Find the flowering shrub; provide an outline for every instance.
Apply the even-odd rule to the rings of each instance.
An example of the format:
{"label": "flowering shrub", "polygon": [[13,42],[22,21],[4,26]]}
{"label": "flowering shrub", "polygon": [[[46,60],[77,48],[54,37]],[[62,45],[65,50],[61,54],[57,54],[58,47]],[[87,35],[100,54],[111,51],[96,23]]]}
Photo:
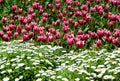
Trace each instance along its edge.
{"label": "flowering shrub", "polygon": [[100,51],[90,50],[84,50],[79,49],[79,52],[76,52],[72,50],[68,52],[62,47],[58,46],[44,45],[39,46],[34,46],[34,44],[32,43],[21,43],[18,41],[13,41],[11,42],[0,42],[0,67],[0,80],[5,81],[50,81],[93,81],[97,80],[104,81],[119,81],[120,79],[120,58],[119,60],[120,55],[120,51],[116,50],[115,50],[112,52],[107,52],[107,50],[105,49],[101,49]]}

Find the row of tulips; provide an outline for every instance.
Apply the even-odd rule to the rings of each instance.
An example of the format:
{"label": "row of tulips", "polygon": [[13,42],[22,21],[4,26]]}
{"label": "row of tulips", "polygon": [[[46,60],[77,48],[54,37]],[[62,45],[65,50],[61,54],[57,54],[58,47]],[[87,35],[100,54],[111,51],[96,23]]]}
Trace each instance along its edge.
{"label": "row of tulips", "polygon": [[[61,1],[59,0],[55,0],[55,2],[46,4],[47,6],[45,9],[45,5],[41,5],[39,1],[37,0],[35,0],[32,4],[30,8],[27,9],[27,11],[22,8],[19,8],[17,4],[12,5],[11,8],[11,12],[13,13],[10,13],[9,17],[2,17],[1,20],[3,28],[0,31],[0,37],[6,41],[9,41],[13,39],[19,39],[23,41],[28,41],[26,40],[34,39],[34,41],[41,42],[53,42],[53,43],[57,42],[57,44],[62,45],[63,45],[64,42],[67,42],[69,46],[71,46],[75,44],[78,48],[82,48],[87,42],[88,40],[92,41],[95,40],[96,46],[99,47],[104,43],[107,42],[112,43],[115,45],[119,46],[120,29],[116,28],[115,27],[119,25],[120,19],[120,14],[118,13],[116,14],[110,11],[111,8],[110,5],[114,6],[114,5],[118,7],[119,10],[120,8],[120,3],[119,1],[111,0],[106,0],[102,1],[105,3],[100,4],[101,2],[100,0],[96,0],[96,4],[93,6],[94,1],[92,0],[82,1],[86,4],[81,3],[83,2],[78,0],[75,1],[71,0],[65,0]],[[98,15],[101,20],[101,18],[103,19],[99,22],[104,22],[102,20],[103,20],[107,21],[103,23],[103,27],[93,28],[94,27],[99,23],[93,19],[96,19],[96,14]],[[4,4],[2,0],[0,0],[0,4]],[[87,28],[89,29],[85,32],[83,31]],[[28,3],[25,5],[30,5],[28,0]],[[88,26],[92,26],[92,27],[86,27]],[[107,24],[107,25],[104,24],[108,23]]]}

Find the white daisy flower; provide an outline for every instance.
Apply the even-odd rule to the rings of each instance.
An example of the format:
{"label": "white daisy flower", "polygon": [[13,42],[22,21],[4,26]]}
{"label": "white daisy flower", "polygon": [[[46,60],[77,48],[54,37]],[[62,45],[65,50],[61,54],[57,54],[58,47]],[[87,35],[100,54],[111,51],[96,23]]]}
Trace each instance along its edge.
{"label": "white daisy flower", "polygon": [[115,77],[111,75],[106,75],[102,78],[106,80],[108,79],[112,80],[116,78]]}
{"label": "white daisy flower", "polygon": [[35,81],[43,81],[41,80],[43,79],[39,78]]}
{"label": "white daisy flower", "polygon": [[3,78],[3,81],[7,81],[11,80],[7,77]]}

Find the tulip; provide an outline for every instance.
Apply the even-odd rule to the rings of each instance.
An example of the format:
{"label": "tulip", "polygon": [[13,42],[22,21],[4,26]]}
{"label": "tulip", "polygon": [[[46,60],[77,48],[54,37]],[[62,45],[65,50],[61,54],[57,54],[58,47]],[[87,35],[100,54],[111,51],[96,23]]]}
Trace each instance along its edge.
{"label": "tulip", "polygon": [[62,30],[63,30],[63,32],[67,33],[68,32],[70,28],[68,26],[64,26]]}
{"label": "tulip", "polygon": [[112,40],[113,44],[117,45],[119,42],[118,38],[115,38]]}
{"label": "tulip", "polygon": [[19,8],[19,13],[22,13],[23,12],[22,8]]}
{"label": "tulip", "polygon": [[50,42],[54,42],[52,41],[54,40],[52,35],[48,37],[48,41]]}
{"label": "tulip", "polygon": [[75,22],[74,24],[74,28],[77,28],[78,26],[78,22]]}
{"label": "tulip", "polygon": [[108,21],[108,26],[111,27],[113,27],[115,23],[113,22],[115,21],[110,21],[109,23]]}
{"label": "tulip", "polygon": [[29,38],[32,38],[34,36],[34,32],[29,32],[28,34]]}
{"label": "tulip", "polygon": [[8,15],[11,17],[9,18],[14,18],[14,15],[12,14]]}
{"label": "tulip", "polygon": [[1,38],[4,34],[4,32],[0,30],[0,36]]}
{"label": "tulip", "polygon": [[108,36],[110,37],[106,37],[106,39],[108,42],[112,42],[112,36]]}
{"label": "tulip", "polygon": [[87,11],[88,9],[87,5],[83,5],[82,4],[81,9]]}
{"label": "tulip", "polygon": [[76,42],[76,46],[79,48],[82,48],[84,45],[84,41],[80,41],[82,40]]}
{"label": "tulip", "polygon": [[48,4],[49,9],[50,8],[53,8],[53,4]]}
{"label": "tulip", "polygon": [[95,8],[91,7],[90,10],[91,13],[93,13],[97,10]]}
{"label": "tulip", "polygon": [[15,32],[14,35],[15,40],[18,36],[19,35],[18,32]]}
{"label": "tulip", "polygon": [[0,4],[2,4],[3,0],[0,0]]}
{"label": "tulip", "polygon": [[3,17],[2,19],[2,23],[6,23],[7,22],[7,18]]}
{"label": "tulip", "polygon": [[10,31],[8,31],[6,32],[9,37],[13,36],[12,35],[12,32]]}
{"label": "tulip", "polygon": [[17,8],[17,5],[15,4],[13,6],[12,4],[12,9],[14,12]]}
{"label": "tulip", "polygon": [[78,21],[80,25],[82,25],[86,24],[86,20],[82,20],[84,19]]}
{"label": "tulip", "polygon": [[4,40],[8,42],[10,41],[10,39],[8,35],[6,34],[4,34],[3,37]]}
{"label": "tulip", "polygon": [[31,26],[27,24],[26,23],[25,28],[28,32],[29,31],[31,30]]}
{"label": "tulip", "polygon": [[27,34],[27,31],[24,29],[22,29],[21,32],[23,35]]}
{"label": "tulip", "polygon": [[29,36],[27,35],[23,35],[23,41],[25,41],[29,39]]}
{"label": "tulip", "polygon": [[96,42],[97,47],[100,47],[102,44],[102,42],[99,38]]}
{"label": "tulip", "polygon": [[59,4],[61,3],[56,3],[56,8],[59,9],[61,5]]}

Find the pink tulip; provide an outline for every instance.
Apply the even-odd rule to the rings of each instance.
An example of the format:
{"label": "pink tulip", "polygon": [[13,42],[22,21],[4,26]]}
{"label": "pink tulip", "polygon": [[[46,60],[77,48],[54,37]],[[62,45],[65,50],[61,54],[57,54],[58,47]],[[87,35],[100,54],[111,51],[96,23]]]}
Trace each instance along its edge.
{"label": "pink tulip", "polygon": [[82,48],[84,45],[84,41],[78,41],[77,40],[76,45],[78,48]]}
{"label": "pink tulip", "polygon": [[62,28],[63,32],[67,33],[68,32],[70,28],[67,26],[65,26]]}
{"label": "pink tulip", "polygon": [[97,10],[95,8],[91,7],[90,10],[91,13],[93,13]]}
{"label": "pink tulip", "polygon": [[83,5],[82,4],[81,9],[87,11],[88,9],[87,5]]}
{"label": "pink tulip", "polygon": [[80,25],[82,25],[86,24],[86,20],[82,20],[84,19],[78,21]]}
{"label": "pink tulip", "polygon": [[34,36],[34,32],[29,32],[28,34],[29,38],[32,38]]}
{"label": "pink tulip", "polygon": [[28,32],[29,31],[31,30],[31,26],[27,24],[26,23],[25,28]]}
{"label": "pink tulip", "polygon": [[1,38],[4,34],[4,32],[0,30],[0,36]]}
{"label": "pink tulip", "polygon": [[96,42],[97,47],[100,47],[102,44],[102,42],[99,38]]}
{"label": "pink tulip", "polygon": [[54,42],[52,41],[54,40],[52,35],[48,37],[48,41],[50,42]]}
{"label": "pink tulip", "polygon": [[20,33],[22,29],[22,25],[18,25],[16,29],[16,32]]}
{"label": "pink tulip", "polygon": [[34,9],[33,8],[29,8],[28,11],[29,15],[30,14],[34,12]]}
{"label": "pink tulip", "polygon": [[24,29],[22,29],[21,32],[23,35],[27,34],[27,31]]}
{"label": "pink tulip", "polygon": [[115,38],[112,40],[113,44],[117,45],[119,42],[118,38]]}
{"label": "pink tulip", "polygon": [[48,4],[49,9],[50,8],[53,8],[53,4]]}
{"label": "pink tulip", "polygon": [[61,3],[56,3],[56,8],[59,9],[61,5],[59,4]]}
{"label": "pink tulip", "polygon": [[12,35],[12,32],[10,31],[8,31],[6,32],[9,37],[13,36]]}
{"label": "pink tulip", "polygon": [[23,41],[25,41],[29,39],[29,36],[27,35],[23,35]]}
{"label": "pink tulip", "polygon": [[74,39],[72,38],[68,39],[67,40],[67,41],[69,45],[73,45],[74,43]]}
{"label": "pink tulip", "polygon": [[2,4],[3,0],[0,0],[0,4]]}
{"label": "pink tulip", "polygon": [[109,21],[107,25],[110,27],[113,27],[115,23],[113,22],[115,21],[110,21],[110,23]]}
{"label": "pink tulip", "polygon": [[18,36],[19,35],[18,32],[15,32],[14,35],[15,40]]}
{"label": "pink tulip", "polygon": [[7,22],[7,18],[3,17],[2,19],[2,23],[6,23]]}
{"label": "pink tulip", "polygon": [[6,34],[4,34],[3,37],[4,40],[8,42],[10,41],[10,39],[8,35]]}
{"label": "pink tulip", "polygon": [[12,9],[14,12],[17,8],[17,5],[15,4],[13,6],[12,4]]}
{"label": "pink tulip", "polygon": [[19,13],[22,13],[23,12],[22,8],[19,8]]}
{"label": "pink tulip", "polygon": [[112,36],[108,36],[110,37],[106,37],[106,39],[108,42],[112,42]]}

